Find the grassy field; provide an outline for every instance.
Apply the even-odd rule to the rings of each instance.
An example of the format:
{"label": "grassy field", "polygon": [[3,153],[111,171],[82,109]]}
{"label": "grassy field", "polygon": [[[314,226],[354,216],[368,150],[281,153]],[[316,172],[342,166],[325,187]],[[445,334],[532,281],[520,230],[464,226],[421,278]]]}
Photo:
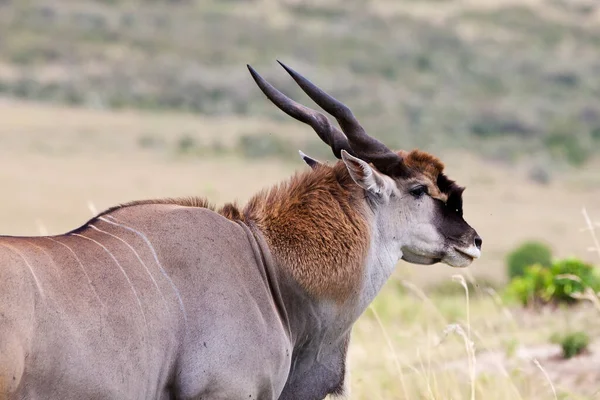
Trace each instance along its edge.
{"label": "grassy field", "polygon": [[591,0],[284,0],[152,0],[2,0],[0,10],[0,93],[11,97],[105,109],[135,108],[180,110],[205,115],[282,118],[280,113],[264,101],[256,101],[254,84],[248,77],[244,65],[250,63],[289,94],[300,96],[300,92],[274,61],[281,59],[344,99],[351,99],[351,106],[374,135],[395,146],[417,146],[435,150],[449,147],[467,149],[507,163],[524,161],[551,174],[565,164],[583,165],[600,146],[600,108],[597,101],[600,90],[600,62],[597,56],[600,45],[600,5]]}
{"label": "grassy field", "polygon": [[[556,257],[576,256],[600,266],[600,257],[589,250],[594,245],[581,211],[584,207],[594,221],[600,222],[600,14],[600,2],[587,0],[0,0],[0,233],[13,235],[58,234],[82,224],[97,210],[135,199],[199,195],[218,203],[246,198],[306,167],[299,159],[297,149],[330,162],[333,156],[308,127],[289,121],[261,95],[244,66],[248,63],[286,93],[300,101],[311,104],[274,60],[284,61],[349,105],[370,133],[394,148],[431,150],[446,162],[448,175],[465,186],[465,217],[483,237],[483,257],[466,271],[439,265],[423,267],[402,263],[379,297],[355,326],[350,354],[352,399],[488,399],[493,400],[600,399],[600,309],[589,302],[570,309],[523,310],[502,300],[506,254],[525,240],[536,239],[549,243]],[[549,336],[571,329],[585,330],[593,339],[589,353],[568,361],[561,360]],[[469,282],[467,296],[461,281]]]}
{"label": "grassy field", "polygon": [[[600,178],[597,165],[560,176],[547,185],[533,184],[527,177],[527,169],[503,166],[465,153],[450,151],[436,153],[446,162],[448,174],[465,186],[465,216],[484,238],[483,257],[467,270],[453,270],[446,266],[414,266],[401,262],[395,275],[373,305],[357,323],[351,348],[352,386],[354,399],[469,399],[472,387],[477,399],[554,399],[552,383],[559,399],[599,399],[600,363],[598,342],[592,342],[592,353],[569,361],[555,359],[559,349],[548,341],[551,334],[567,328],[586,330],[594,339],[600,335],[599,310],[590,305],[536,313],[505,304],[496,296],[505,280],[504,255],[524,239],[537,238],[548,242],[558,257],[574,255],[597,263],[600,259],[587,250],[593,243],[580,210],[585,206],[592,218],[600,219]],[[296,170],[306,168],[296,155],[285,162],[280,158],[255,158],[239,147],[239,137],[254,129],[277,136],[294,153],[313,132],[299,124],[260,118],[224,118],[172,113],[86,110],[7,100],[0,101],[0,182],[3,194],[0,198],[0,233],[11,234],[61,233],[85,222],[91,215],[90,205],[99,210],[127,200],[182,195],[202,195],[217,203],[237,199],[243,202],[252,194],[287,177]],[[465,347],[464,337],[470,337],[474,345],[476,380],[470,384],[469,346]],[[467,302],[463,288],[454,274],[474,283]],[[219,155],[202,150],[216,138],[220,139]]]}

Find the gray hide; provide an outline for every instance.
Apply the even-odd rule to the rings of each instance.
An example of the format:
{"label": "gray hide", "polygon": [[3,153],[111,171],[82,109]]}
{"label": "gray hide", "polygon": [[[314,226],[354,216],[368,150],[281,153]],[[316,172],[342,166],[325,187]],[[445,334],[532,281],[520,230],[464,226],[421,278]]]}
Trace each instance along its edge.
{"label": "gray hide", "polygon": [[[102,216],[76,231],[61,236],[26,238],[0,237],[0,399],[140,399],[320,399],[340,385],[343,378],[347,334],[324,349],[319,342],[321,335],[316,314],[311,313],[311,302],[295,284],[274,267],[261,236],[245,225],[231,221],[208,209],[154,204],[125,207]],[[319,349],[327,361],[314,363]],[[301,307],[309,312],[297,313]],[[286,292],[285,303],[280,294]]]}

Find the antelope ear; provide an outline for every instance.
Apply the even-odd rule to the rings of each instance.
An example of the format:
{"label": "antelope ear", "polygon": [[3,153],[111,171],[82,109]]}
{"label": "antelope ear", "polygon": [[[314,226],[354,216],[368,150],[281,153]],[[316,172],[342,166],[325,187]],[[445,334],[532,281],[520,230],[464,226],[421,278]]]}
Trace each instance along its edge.
{"label": "antelope ear", "polygon": [[299,153],[302,159],[313,169],[314,169],[319,166],[323,164],[322,163],[310,157],[304,153],[300,150],[299,149]]}
{"label": "antelope ear", "polygon": [[342,159],[346,166],[353,180],[361,187],[365,190],[373,194],[380,195],[390,193],[392,189],[390,179],[386,179],[382,174],[373,168],[366,162],[358,158],[351,155],[343,149],[341,152]]}

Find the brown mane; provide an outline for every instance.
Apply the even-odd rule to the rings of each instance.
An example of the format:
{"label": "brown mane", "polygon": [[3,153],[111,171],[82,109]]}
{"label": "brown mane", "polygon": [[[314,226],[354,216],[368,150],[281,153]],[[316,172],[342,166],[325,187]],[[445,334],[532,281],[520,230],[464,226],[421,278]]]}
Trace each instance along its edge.
{"label": "brown mane", "polygon": [[251,221],[258,226],[265,236],[277,261],[286,267],[299,284],[312,295],[318,298],[326,297],[339,302],[345,301],[353,292],[357,291],[362,277],[362,268],[369,246],[370,234],[364,207],[364,194],[362,189],[353,182],[345,166],[341,161],[332,166],[322,165],[313,170],[297,174],[285,183],[280,184],[269,190],[263,191],[253,197],[244,209],[244,218]]}

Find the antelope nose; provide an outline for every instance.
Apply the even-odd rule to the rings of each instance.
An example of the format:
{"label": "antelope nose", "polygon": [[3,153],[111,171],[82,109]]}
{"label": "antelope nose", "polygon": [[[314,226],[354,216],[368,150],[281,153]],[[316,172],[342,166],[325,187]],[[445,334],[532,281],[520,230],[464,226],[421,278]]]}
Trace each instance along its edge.
{"label": "antelope nose", "polygon": [[481,250],[482,242],[482,238],[478,235],[476,235],[474,239],[474,243],[476,247],[480,250]]}

